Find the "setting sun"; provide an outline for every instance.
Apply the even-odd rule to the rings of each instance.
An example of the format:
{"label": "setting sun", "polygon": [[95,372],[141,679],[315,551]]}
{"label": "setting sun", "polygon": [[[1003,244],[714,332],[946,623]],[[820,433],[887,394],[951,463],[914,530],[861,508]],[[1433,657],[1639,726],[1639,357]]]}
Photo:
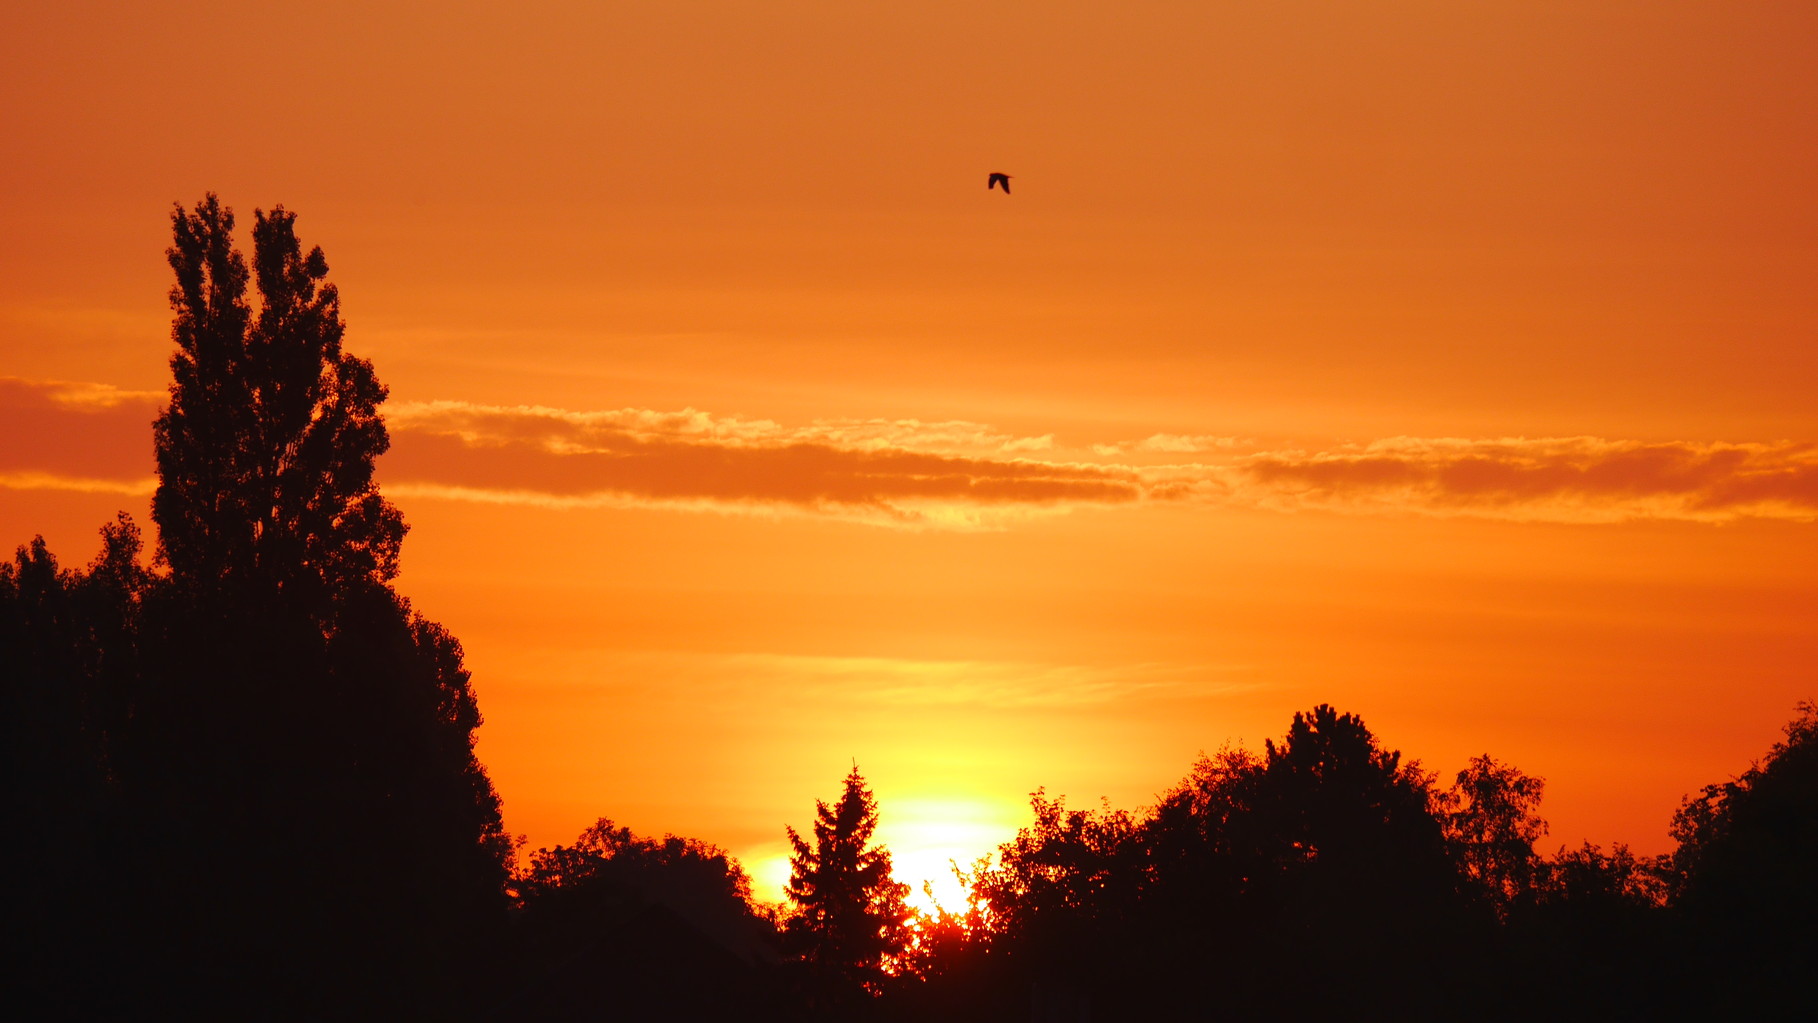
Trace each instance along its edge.
{"label": "setting sun", "polygon": [[897,878],[913,885],[910,904],[924,911],[938,905],[953,910],[964,908],[967,890],[953,870],[971,871],[976,861],[1012,837],[1027,814],[1027,806],[998,806],[972,801],[937,797],[909,798],[886,801],[883,808],[889,815],[878,837],[891,848]]}

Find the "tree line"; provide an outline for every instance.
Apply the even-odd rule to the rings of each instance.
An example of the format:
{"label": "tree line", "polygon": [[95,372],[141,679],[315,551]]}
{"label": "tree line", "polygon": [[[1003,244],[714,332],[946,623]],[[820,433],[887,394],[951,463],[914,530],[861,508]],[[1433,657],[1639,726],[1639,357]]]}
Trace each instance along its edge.
{"label": "tree line", "polygon": [[517,855],[472,740],[481,720],[457,640],[391,588],[407,526],[372,477],[389,441],[379,409],[387,395],[368,362],[343,351],[339,298],[320,248],[303,249],[289,210],[255,211],[251,265],[234,243],[234,214],[212,196],[172,214],[172,389],[152,432],[158,472],[152,547],[126,514],[101,528],[101,553],[84,568],[64,568],[38,538],[0,566],[0,752],[9,840],[4,994],[25,1018],[165,1017],[529,1019],[551,1018],[952,1019],[1094,1020],[1374,1014],[1437,1017],[1777,1011],[1810,1001],[1818,848],[1818,710],[1807,704],[1758,764],[1687,799],[1672,820],[1673,854],[1652,857],[1590,845],[1543,854],[1542,781],[1486,754],[1445,783],[1379,741],[1359,717],[1323,705],[1295,715],[1282,739],[1204,757],[1149,807],[1076,809],[1038,789],[1030,823],[991,856],[959,868],[966,904],[914,914],[875,834],[880,810],[856,764],[804,833],[787,828],[792,872],[782,905],[760,904],[736,859],[698,839],[640,836],[604,818],[568,844]]}

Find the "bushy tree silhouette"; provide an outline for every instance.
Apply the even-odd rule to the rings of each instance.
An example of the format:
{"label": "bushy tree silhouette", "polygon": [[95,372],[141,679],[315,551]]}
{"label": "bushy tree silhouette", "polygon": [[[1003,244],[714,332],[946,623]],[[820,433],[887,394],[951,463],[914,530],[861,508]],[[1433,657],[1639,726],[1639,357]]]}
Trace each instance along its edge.
{"label": "bushy tree silhouette", "polygon": [[1095,945],[1096,938],[1126,931],[1148,874],[1137,819],[1128,812],[1105,807],[1095,811],[1066,809],[1064,797],[1048,798],[1041,789],[1031,795],[1032,822],[998,850],[997,862],[975,876],[975,893],[989,907],[993,929],[1024,938],[1033,954],[1071,972],[1104,955]]}
{"label": "bushy tree silhouette", "polygon": [[1545,783],[1487,755],[1473,758],[1465,769],[1457,773],[1454,786],[1441,796],[1440,805],[1446,838],[1473,893],[1484,900],[1502,921],[1507,919],[1512,907],[1533,897],[1538,858],[1533,844],[1547,832],[1547,823],[1537,815]]}
{"label": "bushy tree silhouette", "polygon": [[1782,1005],[1809,1004],[1812,971],[1818,968],[1818,939],[1811,922],[1818,917],[1818,705],[1804,703],[1764,759],[1731,781],[1707,786],[1698,795],[1687,798],[1673,818],[1671,832],[1680,844],[1672,859],[1682,884],[1674,903],[1690,927],[1703,965],[1704,995],[1719,1003],[1726,988],[1738,988],[1747,1009],[1779,1012]]}
{"label": "bushy tree silhouette", "polygon": [[1414,763],[1402,764],[1400,751],[1382,749],[1361,719],[1322,704],[1307,713],[1297,713],[1282,744],[1267,740],[1254,810],[1261,817],[1277,863],[1286,870],[1310,865],[1351,872],[1396,854],[1437,854],[1441,832],[1429,809],[1431,780]]}
{"label": "bushy tree silhouette", "polygon": [[[660,839],[642,837],[604,817],[582,832],[573,845],[539,849],[529,855],[527,868],[516,878],[520,897],[527,906],[547,905],[566,894],[589,888],[617,888],[641,898],[662,901],[688,916],[698,917],[709,930],[728,931],[743,927],[741,922],[753,919],[751,882],[737,861],[721,848],[697,840],[668,835]],[[708,917],[723,917],[718,923],[707,924]]]}
{"label": "bushy tree silhouette", "polygon": [[777,934],[770,919],[752,908],[750,881],[736,860],[714,845],[672,835],[647,839],[602,818],[570,844],[535,850],[516,881],[524,910],[515,929],[520,984],[499,1014],[507,1018],[540,1019],[596,1011],[607,1001],[622,1015],[681,1018],[773,1018],[784,1008],[783,990],[775,975]]}
{"label": "bushy tree silhouette", "polygon": [[908,938],[907,886],[892,879],[889,849],[871,843],[879,819],[875,801],[856,765],[845,779],[841,796],[832,806],[818,800],[811,844],[791,827],[785,829],[792,848],[791,875],[784,891],[795,908],[784,931],[791,945],[821,976],[843,981],[870,993],[881,989],[890,960],[901,952]]}
{"label": "bushy tree silhouette", "polygon": [[110,1012],[126,1007],[107,971],[131,955],[136,916],[122,905],[134,895],[129,871],[122,870],[121,850],[132,850],[135,837],[125,826],[121,779],[137,770],[130,728],[143,667],[140,658],[140,607],[151,578],[138,561],[141,537],[129,518],[123,515],[102,529],[103,551],[86,570],[62,570],[40,536],[0,567],[0,813],[16,838],[0,844],[0,871],[17,880],[2,903],[9,933],[31,936],[0,962],[0,986],[13,1010],[28,1015],[59,1005],[62,1011]]}
{"label": "bushy tree silhouette", "polygon": [[1204,759],[1148,813],[1070,811],[1037,793],[1033,824],[1000,849],[997,863],[978,873],[977,891],[989,904],[991,956],[1001,959],[999,976],[1029,986],[1046,1011],[1120,1019],[1278,1012],[1282,985],[1291,984],[1304,1014],[1318,1013],[1395,989],[1405,998],[1443,999],[1442,985],[1399,949],[1452,931],[1456,876],[1432,808],[1431,778],[1382,746],[1357,717],[1321,706],[1295,717],[1287,736],[1258,755],[1234,748]]}

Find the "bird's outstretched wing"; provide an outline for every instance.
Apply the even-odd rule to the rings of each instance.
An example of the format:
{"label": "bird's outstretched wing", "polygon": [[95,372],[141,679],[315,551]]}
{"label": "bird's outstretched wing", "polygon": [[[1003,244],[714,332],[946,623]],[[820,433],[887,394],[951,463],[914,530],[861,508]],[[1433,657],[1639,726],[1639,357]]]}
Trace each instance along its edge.
{"label": "bird's outstretched wing", "polygon": [[1002,187],[1006,194],[1010,193],[1009,175],[999,172],[994,172],[989,174],[987,187],[989,191],[993,187]]}

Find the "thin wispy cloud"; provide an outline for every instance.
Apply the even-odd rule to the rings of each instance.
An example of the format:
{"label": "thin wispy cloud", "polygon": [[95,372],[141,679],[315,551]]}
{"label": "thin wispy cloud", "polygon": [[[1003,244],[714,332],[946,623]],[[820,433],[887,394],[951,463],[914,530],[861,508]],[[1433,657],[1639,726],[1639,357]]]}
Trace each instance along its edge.
{"label": "thin wispy cloud", "polygon": [[32,392],[42,399],[63,408],[78,411],[103,411],[125,406],[141,406],[154,405],[166,400],[167,392],[124,389],[106,383],[59,380],[35,381],[9,376],[0,376],[0,387]]}
{"label": "thin wispy cloud", "polygon": [[1141,440],[1091,445],[1091,451],[1106,458],[1134,454],[1192,454],[1230,451],[1246,444],[1242,438],[1225,436],[1158,433]]}
{"label": "thin wispy cloud", "polygon": [[940,661],[863,657],[831,657],[750,654],[735,658],[742,677],[789,679],[790,687],[806,698],[898,707],[1086,708],[1130,700],[1179,698],[1250,689],[1260,685],[1242,669],[1160,664],[1097,666],[997,661]]}
{"label": "thin wispy cloud", "polygon": [[156,477],[148,476],[132,479],[111,479],[32,471],[0,471],[0,489],[21,491],[50,490],[78,493],[104,493],[135,497],[149,497],[156,489]]}

